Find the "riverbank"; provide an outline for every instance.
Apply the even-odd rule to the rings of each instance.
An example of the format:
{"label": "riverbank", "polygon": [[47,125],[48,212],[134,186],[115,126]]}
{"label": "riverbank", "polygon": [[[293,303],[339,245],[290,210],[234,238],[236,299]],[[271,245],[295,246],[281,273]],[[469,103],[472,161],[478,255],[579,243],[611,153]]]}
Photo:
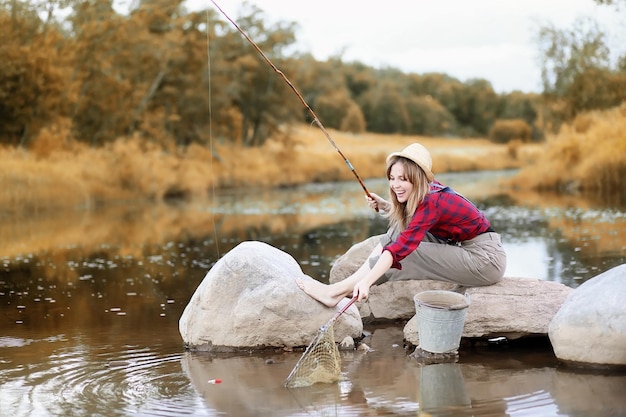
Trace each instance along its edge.
{"label": "riverbank", "polygon": [[[59,132],[43,131],[28,149],[0,148],[0,216],[26,215],[65,208],[93,208],[119,202],[138,201],[151,202],[210,198],[215,189],[254,187],[266,188],[289,187],[303,184],[355,180],[354,173],[317,126],[297,125],[288,127],[262,147],[247,148],[234,144],[225,144],[217,140],[204,144],[192,144],[183,148],[164,148],[143,138],[122,138],[102,148],[91,148],[81,143],[59,138],[64,136]],[[615,108],[581,115],[562,127],[557,135],[549,135],[545,143],[524,143],[513,141],[507,144],[497,144],[486,139],[466,138],[440,138],[375,134],[371,133],[355,134],[329,130],[332,139],[352,165],[362,180],[383,177],[386,155],[413,142],[421,142],[431,151],[435,174],[484,170],[521,169],[520,173],[508,185],[518,190],[540,189],[571,193],[583,191],[592,193],[597,197],[623,195],[622,180],[626,172],[626,104]]]}
{"label": "riverbank", "polygon": [[[313,126],[299,125],[286,130],[283,137],[268,141],[264,147],[248,148],[216,142],[203,146],[195,144],[183,149],[166,149],[137,138],[125,138],[103,148],[90,148],[79,143],[55,140],[53,134],[41,136],[29,150],[11,148],[0,149],[0,214],[11,216],[67,208],[89,208],[122,201],[158,201],[176,199],[206,198],[215,189],[247,187],[288,187],[306,183],[341,181],[355,179],[354,174],[319,129]],[[416,141],[422,143],[431,150],[435,173],[519,168],[529,164],[539,152],[541,145],[531,144],[501,145],[482,139],[431,138],[414,136],[392,136],[368,133],[355,135],[331,130],[330,135],[363,180],[383,177],[386,154]]]}

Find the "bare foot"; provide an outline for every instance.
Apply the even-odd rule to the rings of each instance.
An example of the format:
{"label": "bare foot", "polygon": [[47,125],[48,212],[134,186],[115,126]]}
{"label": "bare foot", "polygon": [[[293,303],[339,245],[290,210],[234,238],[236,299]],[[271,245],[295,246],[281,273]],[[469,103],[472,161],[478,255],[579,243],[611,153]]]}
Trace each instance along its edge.
{"label": "bare foot", "polygon": [[333,285],[327,285],[313,279],[305,280],[301,278],[297,278],[296,281],[297,285],[306,293],[310,296],[328,307],[334,307],[344,298],[345,294],[337,294],[332,286]]}

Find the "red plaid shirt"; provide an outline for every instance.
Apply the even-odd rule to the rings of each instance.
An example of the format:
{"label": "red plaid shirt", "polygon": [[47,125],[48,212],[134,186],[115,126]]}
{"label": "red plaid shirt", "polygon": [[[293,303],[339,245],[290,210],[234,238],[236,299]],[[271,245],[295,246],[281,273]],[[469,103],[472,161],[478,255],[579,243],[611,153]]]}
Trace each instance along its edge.
{"label": "red plaid shirt", "polygon": [[453,243],[471,239],[484,232],[490,227],[490,223],[481,211],[472,203],[457,193],[435,181],[431,186],[431,191],[418,207],[407,229],[401,232],[396,240],[383,248],[391,253],[393,260],[392,268],[402,269],[400,261],[417,249],[428,231],[438,238]]}

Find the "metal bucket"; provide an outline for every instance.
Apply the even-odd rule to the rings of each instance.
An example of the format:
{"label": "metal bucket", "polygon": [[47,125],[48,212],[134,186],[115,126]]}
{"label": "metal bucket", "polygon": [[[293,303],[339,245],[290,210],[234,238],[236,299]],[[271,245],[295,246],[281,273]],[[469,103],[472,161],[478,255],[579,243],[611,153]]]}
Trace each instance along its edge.
{"label": "metal bucket", "polygon": [[419,346],[422,350],[433,353],[446,353],[456,351],[459,347],[469,303],[469,299],[464,295],[451,291],[433,290],[419,293],[414,296],[416,311]]}

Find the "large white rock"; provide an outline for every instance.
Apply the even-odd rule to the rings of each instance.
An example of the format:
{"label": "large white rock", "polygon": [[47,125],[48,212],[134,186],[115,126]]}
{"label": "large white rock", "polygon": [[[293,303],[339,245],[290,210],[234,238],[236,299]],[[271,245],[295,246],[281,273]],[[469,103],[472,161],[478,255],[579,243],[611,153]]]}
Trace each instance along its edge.
{"label": "large white rock", "polygon": [[[238,350],[242,348],[255,348],[307,346],[320,329],[348,300],[343,301],[335,308],[328,308],[314,300],[300,289],[295,282],[296,278],[314,279],[305,275],[296,261],[287,253],[261,242],[250,241],[239,244],[216,263],[207,274],[192,296],[179,321],[179,331],[187,347],[193,350],[220,351]],[[345,336],[358,337],[362,335],[363,325],[357,308],[353,304],[334,324],[335,339],[340,342]]]}
{"label": "large white rock", "polygon": [[626,366],[626,263],[613,268],[595,277],[588,280],[575,289],[566,300],[549,325],[549,337],[557,357],[562,361],[593,365]]}

